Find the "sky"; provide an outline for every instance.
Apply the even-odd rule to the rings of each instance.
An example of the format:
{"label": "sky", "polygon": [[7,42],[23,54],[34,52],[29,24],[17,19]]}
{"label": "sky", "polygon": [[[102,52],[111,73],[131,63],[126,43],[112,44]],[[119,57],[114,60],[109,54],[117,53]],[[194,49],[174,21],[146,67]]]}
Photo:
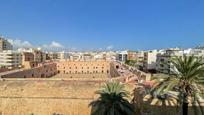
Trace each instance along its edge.
{"label": "sky", "polygon": [[87,50],[123,50],[127,49],[136,50],[144,50],[177,47],[185,48],[194,47],[197,45],[204,45],[204,0],[0,0],[0,35],[5,37],[17,47],[41,47],[46,49]]}

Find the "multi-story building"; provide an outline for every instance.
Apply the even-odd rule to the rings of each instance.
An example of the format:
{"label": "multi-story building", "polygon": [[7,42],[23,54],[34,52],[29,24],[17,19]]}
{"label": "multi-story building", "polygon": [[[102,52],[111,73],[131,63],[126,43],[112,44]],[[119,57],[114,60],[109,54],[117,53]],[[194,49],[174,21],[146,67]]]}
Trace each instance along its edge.
{"label": "multi-story building", "polygon": [[38,63],[45,62],[46,58],[46,55],[41,49],[37,48],[39,49],[27,48],[19,48],[18,51],[21,52],[29,52],[33,54],[34,56],[34,61]]}
{"label": "multi-story building", "polygon": [[47,52],[46,55],[46,60],[56,60],[60,58],[60,57],[59,53],[55,52]]}
{"label": "multi-story building", "polygon": [[30,52],[24,52],[20,53],[22,54],[22,66],[24,69],[28,69],[36,67],[38,64],[38,62],[35,62],[34,59],[34,54]]}
{"label": "multi-story building", "polygon": [[34,61],[38,63],[44,62],[45,60],[44,53],[40,50],[35,50],[32,52],[34,56]]}
{"label": "multi-story building", "polygon": [[13,69],[11,68],[17,68],[21,66],[22,62],[22,56],[20,52],[9,50],[4,51],[0,52],[0,66],[2,67],[9,68]]}
{"label": "multi-story building", "polygon": [[193,55],[197,57],[204,57],[204,48],[195,48],[190,50],[188,55]]}
{"label": "multi-story building", "polygon": [[58,52],[58,59],[63,60],[67,60],[69,57],[69,53],[68,53],[64,51],[60,52]]}
{"label": "multi-story building", "polygon": [[116,60],[124,62],[128,60],[128,51],[119,51],[121,52],[117,52]]}
{"label": "multi-story building", "polygon": [[156,72],[156,66],[157,54],[161,51],[155,50],[152,50],[144,52],[144,61],[143,70],[146,72]]}
{"label": "multi-story building", "polygon": [[135,51],[130,51],[129,49],[128,54],[127,60],[128,58],[128,60],[132,60],[136,61],[137,59],[137,52]]}
{"label": "multi-story building", "polygon": [[33,62],[34,61],[34,57],[33,53],[29,52],[22,52],[22,62],[28,61]]}
{"label": "multi-story building", "polygon": [[0,52],[2,52],[4,50],[12,50],[13,48],[12,44],[9,42],[7,42],[9,41],[1,37],[0,38]]}
{"label": "multi-story building", "polygon": [[175,57],[179,57],[184,55],[184,50],[182,50],[178,48],[170,48],[172,49],[168,49],[161,53],[159,53],[157,54],[156,67],[157,72],[168,74],[172,74],[172,70],[173,68],[172,64],[170,60],[171,60],[171,58]]}
{"label": "multi-story building", "polygon": [[139,70],[143,70],[144,64],[144,52],[146,51],[138,51],[137,54],[136,58],[137,56],[136,62],[137,60],[137,67]]}

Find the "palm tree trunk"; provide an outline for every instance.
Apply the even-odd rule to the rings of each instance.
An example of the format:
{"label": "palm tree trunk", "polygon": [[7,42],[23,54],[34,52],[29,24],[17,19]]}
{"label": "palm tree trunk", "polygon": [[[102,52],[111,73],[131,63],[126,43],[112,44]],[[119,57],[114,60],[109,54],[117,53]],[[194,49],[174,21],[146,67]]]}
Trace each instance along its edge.
{"label": "palm tree trunk", "polygon": [[188,115],[188,103],[187,102],[183,102],[182,110],[183,114],[184,115]]}

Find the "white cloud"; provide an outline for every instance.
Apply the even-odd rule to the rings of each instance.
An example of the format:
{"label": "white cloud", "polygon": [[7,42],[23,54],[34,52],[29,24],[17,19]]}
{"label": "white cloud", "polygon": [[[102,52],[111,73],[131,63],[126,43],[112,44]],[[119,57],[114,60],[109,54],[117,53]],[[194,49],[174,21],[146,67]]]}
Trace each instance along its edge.
{"label": "white cloud", "polygon": [[29,42],[27,41],[23,41],[19,39],[12,40],[14,39],[8,39],[9,42],[13,45],[14,49],[21,48],[30,48],[31,47],[32,49],[33,45]]}
{"label": "white cloud", "polygon": [[49,44],[45,44],[37,46],[36,46],[32,44],[28,41],[23,41],[19,39],[14,39],[16,40],[10,39],[7,40],[13,45],[14,49],[23,48],[41,48],[45,50],[60,50],[64,48],[64,46],[58,42],[54,41],[53,41]]}
{"label": "white cloud", "polygon": [[63,44],[62,46],[60,43],[53,41],[52,42],[50,45],[50,47],[55,48],[63,48]]}
{"label": "white cloud", "polygon": [[111,50],[115,47],[112,45],[110,45],[106,47],[107,50]]}
{"label": "white cloud", "polygon": [[48,49],[55,48],[63,48],[64,46],[59,43],[55,41],[53,41],[49,44],[44,44],[40,47]]}
{"label": "white cloud", "polygon": [[64,48],[65,47],[61,44],[55,41],[53,41],[49,44],[44,44],[41,46],[40,47],[44,48],[42,49],[51,50],[60,50]]}

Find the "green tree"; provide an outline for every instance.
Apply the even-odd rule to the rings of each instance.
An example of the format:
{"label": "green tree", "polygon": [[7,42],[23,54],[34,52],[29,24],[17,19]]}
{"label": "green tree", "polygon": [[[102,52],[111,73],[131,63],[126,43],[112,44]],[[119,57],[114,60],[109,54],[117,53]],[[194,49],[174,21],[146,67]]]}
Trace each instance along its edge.
{"label": "green tree", "polygon": [[129,97],[129,92],[128,92],[124,89],[124,85],[117,82],[109,82],[102,86],[102,89],[96,92],[97,95],[98,93],[100,97],[96,100],[90,103],[90,104],[88,105],[92,107],[91,114],[92,115],[134,115],[134,106],[128,102],[127,98]]}
{"label": "green tree", "polygon": [[[155,81],[154,85],[151,90],[151,94],[157,97],[162,98],[172,97],[177,99],[178,100],[178,104],[182,106],[182,111],[183,115],[187,115],[188,113],[188,106],[189,102],[192,103],[192,104],[194,108],[201,107],[200,104],[200,98],[203,97],[204,81],[204,61],[202,58],[198,58],[193,56],[184,56],[182,57],[177,57],[172,59],[171,62],[173,66],[171,70],[173,74],[168,76],[157,76],[153,78]],[[204,110],[203,112],[202,108],[194,111],[197,115],[198,111],[203,115],[204,115]]]}
{"label": "green tree", "polygon": [[126,64],[130,66],[136,66],[137,62],[136,60],[126,60],[125,63]]}

